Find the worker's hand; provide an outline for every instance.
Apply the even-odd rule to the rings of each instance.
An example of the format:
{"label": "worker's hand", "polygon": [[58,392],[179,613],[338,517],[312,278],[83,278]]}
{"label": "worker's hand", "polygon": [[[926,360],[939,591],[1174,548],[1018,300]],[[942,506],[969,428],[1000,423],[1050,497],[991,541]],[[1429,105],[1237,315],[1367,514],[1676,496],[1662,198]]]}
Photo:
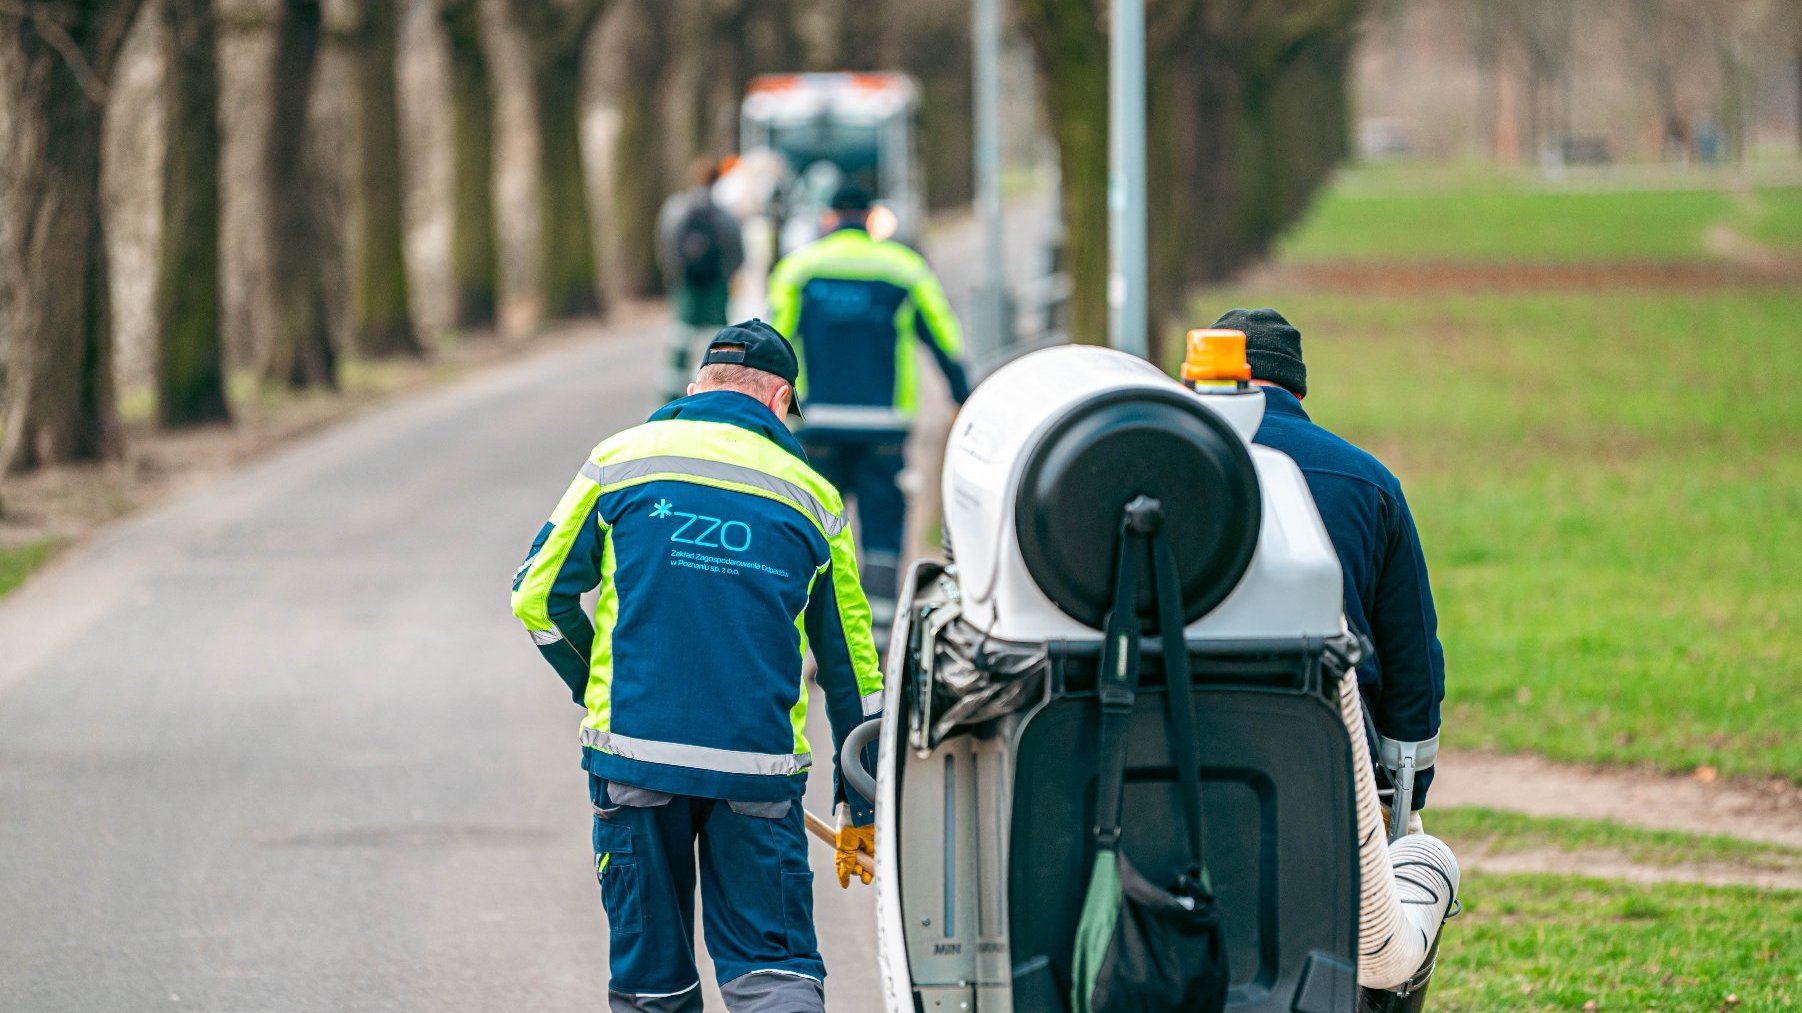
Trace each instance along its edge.
{"label": "worker's hand", "polygon": [[[1413,835],[1425,833],[1420,811],[1415,810],[1409,814],[1405,828],[1405,835]],[[1384,805],[1381,810],[1386,834],[1390,830],[1392,817],[1390,809]]]}
{"label": "worker's hand", "polygon": [[875,827],[873,823],[865,826],[852,826],[842,818],[837,833],[835,860],[835,868],[841,887],[847,889],[852,878],[859,877],[866,886],[873,881],[873,873],[860,863],[858,857],[860,853],[869,856],[873,865],[875,837]]}

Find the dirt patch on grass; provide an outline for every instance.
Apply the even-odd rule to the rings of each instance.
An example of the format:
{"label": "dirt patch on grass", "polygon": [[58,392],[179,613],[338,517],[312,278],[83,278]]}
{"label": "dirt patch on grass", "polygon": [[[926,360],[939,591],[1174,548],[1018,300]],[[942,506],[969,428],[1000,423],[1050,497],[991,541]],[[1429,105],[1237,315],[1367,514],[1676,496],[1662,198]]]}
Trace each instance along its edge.
{"label": "dirt patch on grass", "polygon": [[1481,751],[1445,750],[1439,756],[1430,799],[1434,805],[1469,805],[1517,811],[1534,815],[1602,819],[1640,827],[1724,835],[1802,848],[1802,786],[1778,779],[1729,779],[1668,775],[1630,770],[1594,768],[1557,764],[1528,755],[1503,755]]}
{"label": "dirt patch on grass", "polygon": [[1802,260],[1772,255],[1719,261],[1583,263],[1495,263],[1428,262],[1408,263],[1294,263],[1259,267],[1240,283],[1262,289],[1384,296],[1579,291],[1618,289],[1706,290],[1723,288],[1784,286],[1802,283]]}
{"label": "dirt patch on grass", "polygon": [[1497,874],[1542,874],[1575,875],[1637,883],[1656,884],[1677,882],[1713,886],[1746,886],[1764,889],[1802,891],[1802,871],[1763,869],[1720,863],[1662,865],[1642,863],[1623,853],[1606,850],[1567,850],[1550,848],[1498,851],[1480,847],[1460,847],[1455,840],[1448,842],[1454,846],[1461,870]]}

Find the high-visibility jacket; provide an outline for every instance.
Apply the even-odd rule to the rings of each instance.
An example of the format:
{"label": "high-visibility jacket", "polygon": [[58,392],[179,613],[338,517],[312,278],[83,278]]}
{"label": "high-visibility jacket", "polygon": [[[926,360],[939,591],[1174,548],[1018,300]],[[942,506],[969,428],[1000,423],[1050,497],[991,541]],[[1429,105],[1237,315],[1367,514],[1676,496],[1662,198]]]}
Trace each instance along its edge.
{"label": "high-visibility jacket", "polygon": [[[598,445],[533,543],[513,582],[512,609],[587,712],[581,731],[585,769],[609,781],[672,793],[745,802],[800,798],[813,752],[803,731],[808,705],[802,656],[812,648],[836,743],[880,707],[881,673],[840,494],[809,466],[796,439],[766,407],[745,394],[715,390],[680,399]],[[601,589],[592,625],[579,597],[597,586]],[[853,797],[853,815],[867,822],[871,809]]]}
{"label": "high-visibility jacket", "polygon": [[772,271],[769,296],[772,326],[793,340],[802,367],[797,389],[806,413],[806,430],[905,430],[918,405],[918,381],[913,342],[925,344],[948,379],[953,399],[961,404],[968,394],[968,382],[960,360],[963,350],[961,330],[936,276],[919,254],[901,243],[875,240],[861,226],[845,226],[788,255]]}

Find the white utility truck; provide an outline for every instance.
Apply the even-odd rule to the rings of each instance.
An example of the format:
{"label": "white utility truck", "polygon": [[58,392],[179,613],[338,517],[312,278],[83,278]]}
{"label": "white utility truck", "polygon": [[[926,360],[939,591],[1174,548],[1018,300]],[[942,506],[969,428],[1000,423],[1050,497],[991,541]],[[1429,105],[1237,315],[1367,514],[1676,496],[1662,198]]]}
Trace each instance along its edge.
{"label": "white utility truck", "polygon": [[782,156],[789,177],[777,188],[765,213],[774,220],[777,258],[819,236],[819,219],[837,186],[854,181],[875,196],[878,208],[871,229],[910,244],[917,240],[924,212],[920,165],[916,149],[916,125],[920,90],[911,77],[895,72],[762,75],[750,81],[741,109],[740,151],[745,154],[766,150]]}

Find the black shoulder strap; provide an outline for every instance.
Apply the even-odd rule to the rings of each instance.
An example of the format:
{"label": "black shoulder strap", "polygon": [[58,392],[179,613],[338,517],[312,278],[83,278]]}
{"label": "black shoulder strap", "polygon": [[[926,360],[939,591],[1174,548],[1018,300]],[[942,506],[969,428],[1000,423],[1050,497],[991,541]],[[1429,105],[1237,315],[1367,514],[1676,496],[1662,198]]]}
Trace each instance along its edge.
{"label": "black shoulder strap", "polygon": [[1139,676],[1139,622],[1137,614],[1139,538],[1123,520],[1120,531],[1113,604],[1105,624],[1105,642],[1097,685],[1100,716],[1095,824],[1093,832],[1099,848],[1113,850],[1119,842],[1127,747],[1126,734],[1134,703]]}
{"label": "black shoulder strap", "polygon": [[1172,758],[1178,772],[1180,792],[1193,864],[1205,871],[1205,840],[1202,814],[1193,682],[1183,620],[1182,595],[1173,554],[1167,539],[1160,533],[1152,538],[1153,562],[1166,687],[1167,718]]}

